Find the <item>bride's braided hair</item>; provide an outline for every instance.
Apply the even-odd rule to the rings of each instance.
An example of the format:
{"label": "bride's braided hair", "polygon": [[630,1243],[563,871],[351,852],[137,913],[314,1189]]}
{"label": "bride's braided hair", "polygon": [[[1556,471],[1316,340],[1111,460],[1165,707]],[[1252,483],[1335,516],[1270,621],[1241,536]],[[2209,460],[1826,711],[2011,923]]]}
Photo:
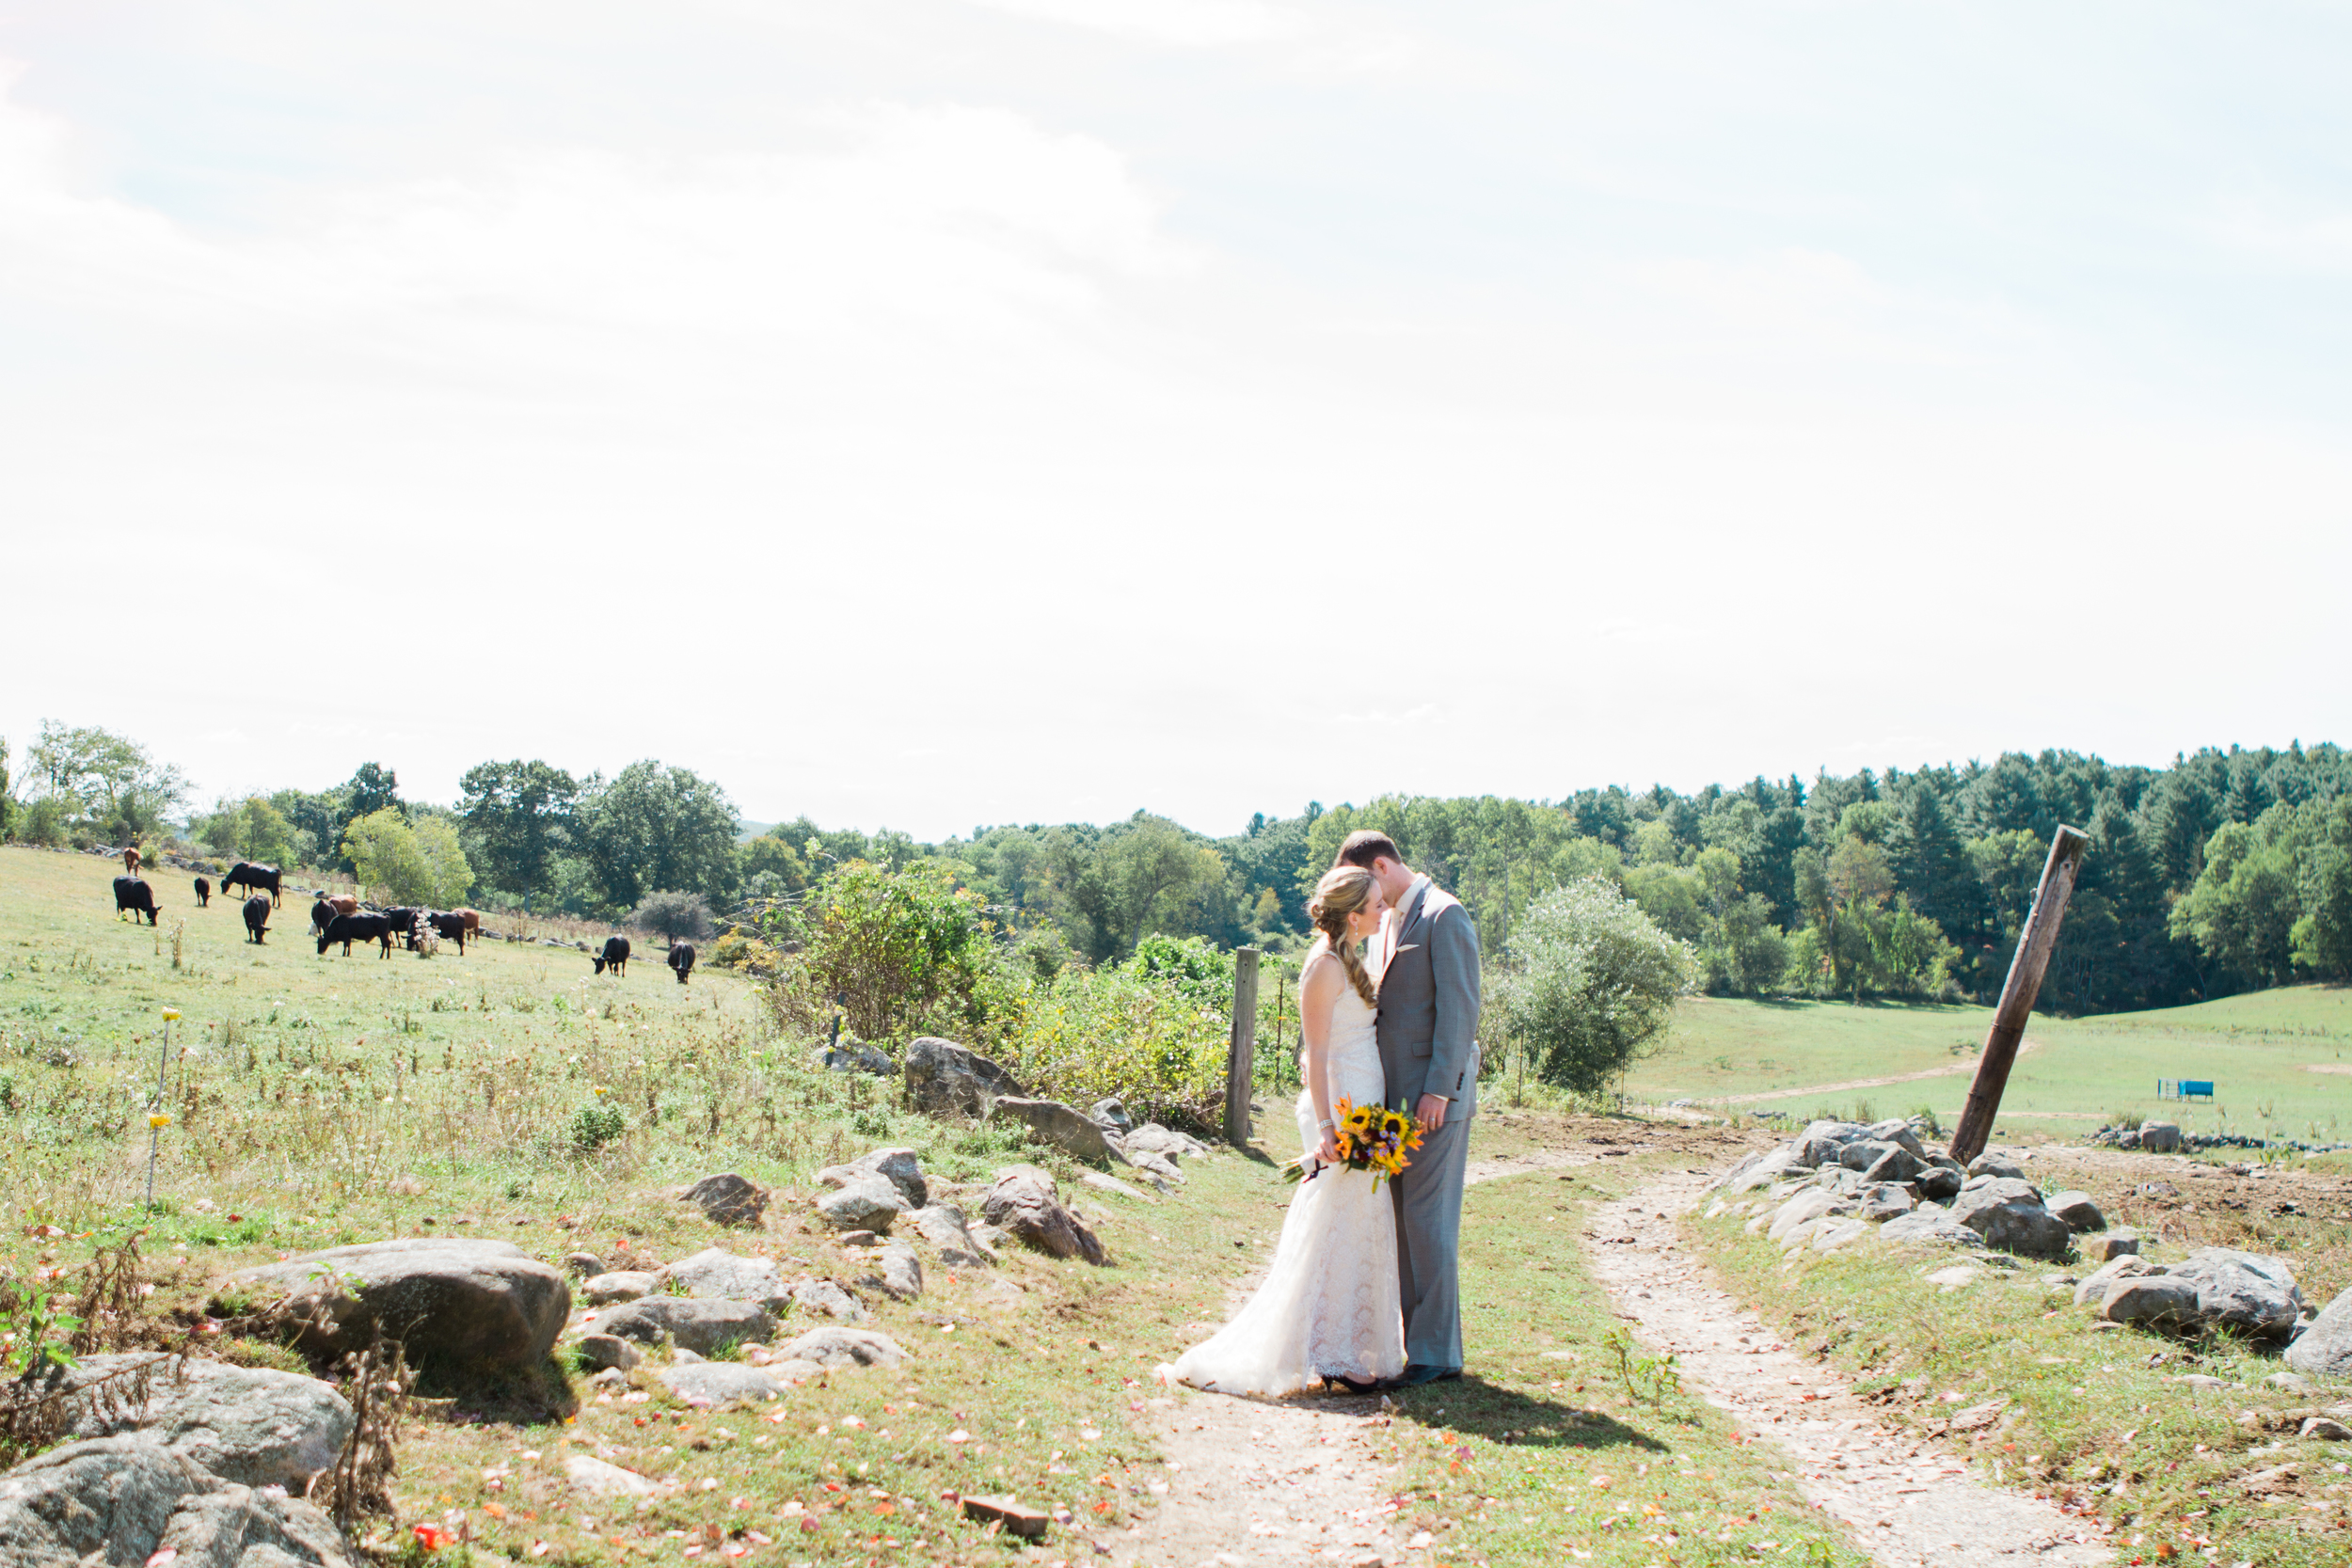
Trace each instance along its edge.
{"label": "bride's braided hair", "polygon": [[1347,919],[1371,902],[1375,883],[1371,871],[1355,865],[1340,865],[1326,874],[1318,883],[1308,911],[1314,926],[1323,933],[1331,951],[1339,958],[1353,988],[1368,1006],[1377,1005],[1375,987],[1359,953],[1357,940],[1348,934]]}

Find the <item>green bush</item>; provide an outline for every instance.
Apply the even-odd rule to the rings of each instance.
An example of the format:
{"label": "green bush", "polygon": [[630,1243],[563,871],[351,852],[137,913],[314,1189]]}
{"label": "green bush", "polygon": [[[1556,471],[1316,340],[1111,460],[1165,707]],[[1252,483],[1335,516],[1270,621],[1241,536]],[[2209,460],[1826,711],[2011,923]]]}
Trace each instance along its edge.
{"label": "green bush", "polygon": [[1212,1124],[1223,1093],[1230,1020],[1171,982],[1151,978],[1130,969],[1064,970],[1052,983],[1033,989],[1003,1035],[1003,1060],[1034,1094],[1083,1107],[1107,1096],[1119,1096],[1137,1119],[1152,1118],[1197,1127]]}
{"label": "green bush", "polygon": [[712,928],[710,911],[701,893],[663,891],[650,894],[631,911],[630,923],[641,929],[676,941],[701,942],[708,937]]}
{"label": "green bush", "polygon": [[1202,1006],[1230,1018],[1235,988],[1233,958],[1199,937],[1181,938],[1157,933],[1140,940],[1128,966],[1145,978],[1167,982]]}
{"label": "green bush", "polygon": [[1499,987],[1503,1020],[1543,1082],[1570,1091],[1592,1092],[1618,1075],[1668,1032],[1676,1002],[1694,989],[1698,964],[1689,945],[1663,931],[1605,878],[1592,877],[1545,895],[1530,906],[1513,935],[1509,953],[1517,967]]}
{"label": "green bush", "polygon": [[626,1118],[619,1106],[600,1100],[581,1106],[575,1112],[569,1126],[569,1140],[575,1153],[583,1156],[591,1155],[607,1144],[620,1137],[626,1132]]}
{"label": "green bush", "polygon": [[772,909],[761,917],[762,933],[778,947],[798,942],[801,950],[777,976],[771,997],[780,1023],[811,1033],[827,1026],[836,997],[852,1033],[869,1041],[905,1037],[918,1025],[936,1027],[952,1019],[960,1027],[982,1024],[988,1012],[977,995],[993,967],[990,924],[982,917],[979,895],[958,887],[945,868],[916,864],[898,871],[859,860],[831,874],[796,905]]}

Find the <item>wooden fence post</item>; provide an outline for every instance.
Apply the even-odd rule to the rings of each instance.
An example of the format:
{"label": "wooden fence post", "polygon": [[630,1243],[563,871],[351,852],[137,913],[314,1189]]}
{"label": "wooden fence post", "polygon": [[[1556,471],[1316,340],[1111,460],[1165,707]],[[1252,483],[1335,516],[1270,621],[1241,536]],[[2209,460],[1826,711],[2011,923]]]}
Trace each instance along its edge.
{"label": "wooden fence post", "polygon": [[2061,824],[2058,829],[1993,1021],[1982,1048],[1980,1061],[1948,1148],[1952,1158],[1965,1164],[1981,1153],[1991,1132],[2011,1067],[2049,961],[2089,839],[2081,831]]}
{"label": "wooden fence post", "polygon": [[1257,1016],[1259,950],[1246,946],[1235,951],[1235,988],[1229,1045],[1229,1068],[1223,1132],[1227,1142],[1237,1147],[1248,1144],[1251,1132],[1251,1102]]}

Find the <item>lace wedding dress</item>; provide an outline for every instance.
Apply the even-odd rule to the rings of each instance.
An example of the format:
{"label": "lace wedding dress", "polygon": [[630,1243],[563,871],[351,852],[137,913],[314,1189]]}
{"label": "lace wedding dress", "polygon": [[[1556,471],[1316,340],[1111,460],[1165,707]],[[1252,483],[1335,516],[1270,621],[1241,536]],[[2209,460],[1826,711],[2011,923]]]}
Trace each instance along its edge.
{"label": "lace wedding dress", "polygon": [[[1365,1380],[1393,1378],[1404,1367],[1396,1241],[1391,1196],[1375,1188],[1373,1173],[1326,1167],[1295,1190],[1268,1275],[1238,1314],[1214,1336],[1160,1370],[1164,1379],[1218,1392],[1279,1398],[1328,1375]],[[1344,985],[1334,1007],[1327,1057],[1331,1102],[1383,1103],[1385,1082],[1375,1036],[1375,1010]],[[1311,1153],[1318,1142],[1312,1099],[1302,1091],[1295,1110],[1303,1148]]]}

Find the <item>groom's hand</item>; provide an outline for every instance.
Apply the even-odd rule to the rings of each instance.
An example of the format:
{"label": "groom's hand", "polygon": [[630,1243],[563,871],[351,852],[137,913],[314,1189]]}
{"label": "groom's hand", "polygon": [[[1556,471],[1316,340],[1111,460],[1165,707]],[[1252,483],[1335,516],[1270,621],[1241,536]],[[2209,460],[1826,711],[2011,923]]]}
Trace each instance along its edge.
{"label": "groom's hand", "polygon": [[1417,1101],[1416,1117],[1425,1129],[1436,1131],[1445,1124],[1448,1097],[1425,1093]]}

